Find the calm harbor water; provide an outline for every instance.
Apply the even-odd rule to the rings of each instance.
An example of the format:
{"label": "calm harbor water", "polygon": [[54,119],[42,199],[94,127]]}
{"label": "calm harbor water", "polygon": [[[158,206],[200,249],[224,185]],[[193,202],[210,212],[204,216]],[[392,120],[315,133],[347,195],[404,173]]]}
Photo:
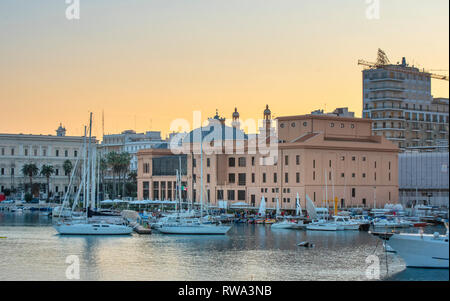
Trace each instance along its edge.
{"label": "calm harbor water", "polygon": [[[366,263],[366,258],[370,255],[376,255],[380,258],[381,280],[449,280],[449,270],[423,269],[406,269],[403,260],[394,254],[387,253],[388,271],[386,269],[386,254],[383,250],[381,242],[366,232],[352,231],[327,232],[292,230],[271,230],[269,226],[235,224],[227,236],[172,236],[159,234],[141,235],[134,233],[130,236],[121,237],[109,236],[104,237],[86,236],[59,236],[52,226],[52,219],[35,213],[0,213],[0,280],[66,280],[65,272],[67,268],[66,257],[70,255],[78,255],[80,262],[80,280],[278,280],[367,280],[366,270],[371,263]],[[298,247],[297,243],[306,240],[315,243],[315,247],[309,249]],[[434,227],[425,231],[445,233],[444,227]]]}

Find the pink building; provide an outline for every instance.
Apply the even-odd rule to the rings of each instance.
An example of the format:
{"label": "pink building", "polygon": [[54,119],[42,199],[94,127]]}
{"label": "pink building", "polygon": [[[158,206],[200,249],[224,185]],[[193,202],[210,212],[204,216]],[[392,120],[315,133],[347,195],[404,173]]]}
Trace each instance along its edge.
{"label": "pink building", "polygon": [[[232,127],[226,126],[223,119],[216,117],[210,119],[210,128],[195,129],[183,140],[184,152],[186,156],[186,174],[183,179],[187,185],[186,198],[195,202],[200,202],[201,175],[199,143],[214,132],[218,132],[213,141],[203,146],[203,202],[215,207],[219,201],[227,201],[229,205],[236,202],[246,202],[249,206],[258,207],[263,195],[267,203],[267,208],[275,208],[277,197],[282,209],[295,209],[295,201],[297,194],[304,209],[307,194],[318,207],[325,205],[324,200],[337,197],[339,207],[383,207],[385,203],[394,203],[398,201],[398,147],[383,137],[372,135],[371,120],[367,119],[333,116],[326,114],[317,114],[280,117],[276,119],[276,130],[270,131],[272,123],[270,111],[266,106],[264,117],[263,135],[256,137],[249,137],[239,129],[239,114],[234,111]],[[149,160],[152,155],[146,150],[138,153],[138,197],[143,198],[143,180],[148,179],[142,171],[143,163]],[[152,182],[170,180],[160,176],[152,176]],[[258,141],[271,150],[263,155]],[[155,197],[150,193],[149,198]]]}

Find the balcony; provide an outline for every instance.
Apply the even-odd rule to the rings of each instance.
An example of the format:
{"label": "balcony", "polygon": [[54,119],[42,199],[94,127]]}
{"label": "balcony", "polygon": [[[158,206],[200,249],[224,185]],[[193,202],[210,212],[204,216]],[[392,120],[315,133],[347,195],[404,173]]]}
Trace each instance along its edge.
{"label": "balcony", "polygon": [[370,119],[375,120],[386,120],[388,121],[393,120],[400,121],[404,121],[405,118],[402,116],[392,116],[394,117],[389,116],[387,117],[373,117]]}
{"label": "balcony", "polygon": [[401,97],[395,96],[397,97],[384,96],[386,97],[373,97],[367,98],[371,101],[403,101],[407,98],[403,97]]}
{"label": "balcony", "polygon": [[391,131],[389,130],[396,131],[405,131],[405,128],[403,127],[385,127],[377,128],[375,127],[371,129],[374,131]]}
{"label": "balcony", "polygon": [[369,88],[368,90],[375,92],[378,91],[391,91],[402,92],[406,89],[405,88],[392,86],[384,86],[382,87],[377,87]]}

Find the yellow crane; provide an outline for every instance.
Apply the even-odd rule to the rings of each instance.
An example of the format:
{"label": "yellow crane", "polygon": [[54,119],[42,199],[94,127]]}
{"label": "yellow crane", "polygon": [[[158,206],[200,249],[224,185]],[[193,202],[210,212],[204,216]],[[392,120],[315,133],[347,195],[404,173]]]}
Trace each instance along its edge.
{"label": "yellow crane", "polygon": [[362,65],[370,68],[371,69],[379,69],[381,68],[390,71],[396,71],[416,75],[427,76],[436,79],[449,81],[449,77],[445,75],[441,75],[432,73],[423,69],[422,71],[411,68],[404,68],[404,65],[396,65],[390,64],[389,60],[387,56],[383,50],[379,49],[378,48],[377,62],[370,62],[363,60],[358,60],[358,65]]}

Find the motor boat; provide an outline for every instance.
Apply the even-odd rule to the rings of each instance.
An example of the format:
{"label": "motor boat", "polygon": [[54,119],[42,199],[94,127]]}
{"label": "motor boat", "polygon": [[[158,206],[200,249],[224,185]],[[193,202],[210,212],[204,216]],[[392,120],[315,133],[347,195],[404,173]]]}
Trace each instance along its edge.
{"label": "motor boat", "polygon": [[205,224],[201,223],[199,219],[180,219],[174,222],[167,222],[158,227],[158,231],[164,234],[176,234],[199,235],[225,235],[231,228],[231,226],[227,226],[211,224]]}
{"label": "motor boat", "polygon": [[297,223],[289,221],[290,220],[284,220],[280,222],[278,222],[271,224],[271,229],[294,229],[297,224]]}
{"label": "motor boat", "polygon": [[437,232],[433,234],[413,233],[372,233],[385,241],[386,245],[390,247],[391,251],[395,251],[405,262],[407,267],[430,268],[449,268],[449,246],[448,223],[446,235],[440,235]]}
{"label": "motor boat", "polygon": [[411,223],[407,221],[403,220],[397,218],[392,220],[384,219],[380,219],[378,218],[373,221],[374,228],[406,228],[411,226]]}
{"label": "motor boat", "polygon": [[54,227],[60,235],[127,235],[132,233],[133,228],[126,225],[121,225],[105,223],[61,223],[54,225]]}
{"label": "motor boat", "polygon": [[307,231],[308,230],[323,231],[337,231],[344,230],[344,226],[340,224],[338,224],[334,222],[329,222],[325,220],[313,220],[311,223],[306,226]]}
{"label": "motor boat", "polygon": [[344,230],[359,230],[360,226],[360,223],[350,220],[350,218],[346,216],[334,216],[334,223],[335,223],[344,227]]}

